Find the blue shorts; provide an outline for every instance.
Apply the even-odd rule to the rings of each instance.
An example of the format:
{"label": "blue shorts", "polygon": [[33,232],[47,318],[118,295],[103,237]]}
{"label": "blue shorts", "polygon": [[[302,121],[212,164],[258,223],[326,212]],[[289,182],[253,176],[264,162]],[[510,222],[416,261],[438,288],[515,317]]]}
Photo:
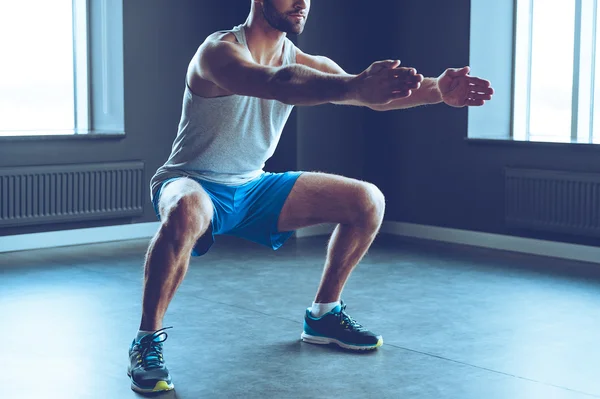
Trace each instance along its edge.
{"label": "blue shorts", "polygon": [[[267,246],[275,250],[281,247],[285,241],[293,235],[294,231],[284,232],[278,231],[277,227],[280,214],[284,204],[297,179],[304,172],[269,173],[267,172],[243,185],[231,186],[195,179],[209,195],[213,204],[212,233],[204,234],[196,243],[192,251],[192,256],[201,256],[208,252],[213,243],[215,235],[231,235],[246,239],[253,242]],[[164,181],[153,197],[153,203],[156,214],[160,221],[160,216],[158,204],[161,193],[166,184],[183,177],[176,177]]]}

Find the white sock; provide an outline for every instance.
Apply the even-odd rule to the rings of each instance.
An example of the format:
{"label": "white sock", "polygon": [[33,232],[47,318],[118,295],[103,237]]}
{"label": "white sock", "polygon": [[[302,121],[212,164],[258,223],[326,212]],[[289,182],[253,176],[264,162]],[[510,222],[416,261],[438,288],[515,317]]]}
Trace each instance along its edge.
{"label": "white sock", "polygon": [[149,331],[139,330],[136,337],[136,341],[139,341],[143,336],[154,333],[154,331]]}
{"label": "white sock", "polygon": [[334,309],[336,306],[340,305],[340,301],[335,301],[337,302],[325,303],[317,303],[313,302],[311,310],[311,315],[314,317],[320,317]]}

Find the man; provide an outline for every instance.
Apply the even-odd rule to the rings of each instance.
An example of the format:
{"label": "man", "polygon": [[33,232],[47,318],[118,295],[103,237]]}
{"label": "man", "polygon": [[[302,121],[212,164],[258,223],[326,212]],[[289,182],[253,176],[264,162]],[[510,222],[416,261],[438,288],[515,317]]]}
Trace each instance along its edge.
{"label": "man", "polygon": [[142,315],[140,329],[129,350],[132,388],[140,393],[174,389],[162,355],[162,343],[167,337],[162,321],[168,306],[187,271],[190,255],[199,256],[207,252],[218,234],[234,235],[277,249],[299,228],[322,223],[338,223],[329,243],[323,275],[312,305],[306,311],[302,341],[319,344],[334,343],[348,349],[367,350],[379,347],[383,342],[382,337],[366,329],[347,314],[339,297],[351,272],[369,248],[382,223],[385,203],[382,193],[372,184],[336,175],[294,172],[275,174],[263,172],[264,163],[272,155],[293,106],[331,103],[366,107],[382,111],[443,102],[455,107],[483,105],[494,93],[488,81],[468,76],[469,68],[448,69],[438,78],[425,79],[412,68],[399,67],[400,61],[377,61],[359,75],[348,74],[329,58],[305,54],[286,38],[286,33],[301,34],[309,12],[310,0],[253,0],[250,13],[245,23],[228,31],[214,33],[201,45],[189,64],[179,130],[169,158],[151,180],[152,200],[162,225],[151,242],[146,256]]}

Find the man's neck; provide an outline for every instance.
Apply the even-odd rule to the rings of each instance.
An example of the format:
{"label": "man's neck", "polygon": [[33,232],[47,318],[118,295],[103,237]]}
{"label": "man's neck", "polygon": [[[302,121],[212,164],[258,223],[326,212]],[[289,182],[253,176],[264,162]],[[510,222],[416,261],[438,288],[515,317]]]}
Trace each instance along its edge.
{"label": "man's neck", "polygon": [[254,18],[251,16],[243,26],[245,33],[249,49],[255,61],[263,65],[279,65],[282,55],[283,45],[286,33],[282,32],[271,27],[264,19]]}

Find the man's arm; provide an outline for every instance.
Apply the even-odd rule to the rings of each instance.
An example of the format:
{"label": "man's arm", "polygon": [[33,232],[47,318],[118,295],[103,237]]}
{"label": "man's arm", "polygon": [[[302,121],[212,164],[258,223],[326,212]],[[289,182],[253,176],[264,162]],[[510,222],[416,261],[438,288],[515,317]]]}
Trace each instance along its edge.
{"label": "man's arm", "polygon": [[437,78],[428,78],[424,79],[419,89],[414,91],[410,97],[401,99],[394,100],[387,104],[375,106],[370,108],[380,111],[384,111],[412,107],[419,105],[432,104],[444,102],[446,104],[453,107],[476,106],[482,106],[487,101],[491,100],[494,92],[490,82],[484,79],[468,75],[470,68],[469,66],[461,68],[448,68]]}
{"label": "man's arm", "polygon": [[[342,69],[339,65],[329,58],[322,56],[317,56],[306,54],[296,47],[296,60],[298,64],[311,68],[315,70],[334,75],[355,78],[356,75],[349,74]],[[345,100],[332,101],[329,103],[337,104],[361,106],[368,106],[356,99],[347,99]]]}
{"label": "man's arm", "polygon": [[296,105],[306,105],[326,103],[330,101],[351,99],[353,94],[352,90],[351,77],[340,76],[314,71],[299,65],[294,65],[284,68],[266,67],[255,62],[248,51],[238,44],[221,40],[211,40],[203,44],[199,51],[199,73],[202,78],[209,80],[226,90],[236,94],[278,100],[285,103]]}
{"label": "man's arm", "polygon": [[494,93],[491,83],[487,80],[469,75],[470,67],[467,66],[462,68],[448,68],[437,78],[428,78],[424,79],[419,89],[414,91],[411,96],[407,98],[394,100],[387,104],[370,107],[376,110],[383,111],[412,107],[419,105],[432,104],[443,102],[448,105],[453,107],[476,106],[482,106],[487,101],[491,100]]}
{"label": "man's arm", "polygon": [[359,101],[374,104],[385,104],[394,99],[406,96],[405,85],[396,78],[400,72],[395,72],[390,68],[386,69],[380,66],[370,73],[364,73],[358,76],[335,74],[321,71],[299,64],[294,64],[278,68],[265,66],[256,63],[247,49],[235,43],[224,40],[208,40],[199,49],[199,61],[196,73],[226,90],[236,94],[277,100],[291,105],[314,105],[340,101]]}
{"label": "man's arm", "polygon": [[[437,78],[425,78],[417,89],[411,90],[411,95],[407,97],[392,100],[390,103],[381,105],[370,105],[355,99],[338,101],[333,101],[330,103],[346,105],[365,106],[378,111],[383,111],[406,108],[414,107],[427,104],[433,104],[442,102],[441,95],[437,83]],[[347,73],[336,63],[327,57],[310,55],[303,52],[297,48],[297,62],[323,72],[344,76],[354,76]]]}
{"label": "man's arm", "polygon": [[442,97],[438,85],[438,78],[424,78],[418,90],[413,90],[411,95],[407,98],[397,99],[387,104],[371,106],[370,108],[379,111],[385,111],[409,108],[424,105],[442,103]]}

